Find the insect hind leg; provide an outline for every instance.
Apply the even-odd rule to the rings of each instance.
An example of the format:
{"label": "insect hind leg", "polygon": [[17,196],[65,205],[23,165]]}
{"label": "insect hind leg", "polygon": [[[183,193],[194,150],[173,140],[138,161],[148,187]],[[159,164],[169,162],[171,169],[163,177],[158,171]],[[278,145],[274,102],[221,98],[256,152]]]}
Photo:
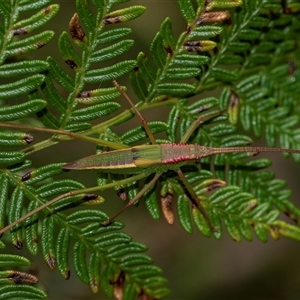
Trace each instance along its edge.
{"label": "insect hind leg", "polygon": [[218,229],[214,227],[209,216],[207,212],[203,206],[200,202],[193,188],[190,184],[186,178],[184,174],[180,169],[179,171],[177,171],[179,177],[190,195],[192,204],[196,206],[199,210],[203,216],[211,230],[214,232],[218,232]]}
{"label": "insect hind leg", "polygon": [[[177,172],[179,177],[186,188],[190,196],[192,204],[196,206],[199,210],[205,219],[210,228],[213,232],[217,232],[218,231],[213,225],[205,209],[199,201],[199,200],[193,188],[188,181],[185,176],[183,172],[179,169]],[[190,126],[187,131],[182,138],[180,142],[184,144],[188,142],[189,139],[194,132],[199,126],[202,123],[206,121],[222,114],[226,112],[226,110],[222,110],[211,114],[204,117],[200,117],[193,122]]]}

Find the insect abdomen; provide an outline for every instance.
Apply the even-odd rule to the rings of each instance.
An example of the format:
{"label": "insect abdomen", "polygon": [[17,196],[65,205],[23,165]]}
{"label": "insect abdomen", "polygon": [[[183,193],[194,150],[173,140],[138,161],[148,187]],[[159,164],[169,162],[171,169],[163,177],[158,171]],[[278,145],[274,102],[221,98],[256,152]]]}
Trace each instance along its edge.
{"label": "insect abdomen", "polygon": [[126,149],[124,150],[120,150],[105,152],[98,154],[89,156],[75,161],[67,164],[63,166],[63,169],[90,170],[93,169],[97,170],[104,169],[110,169],[127,168],[136,166],[132,164],[133,158],[131,149]]}
{"label": "insect abdomen", "polygon": [[142,168],[161,162],[160,155],[160,146],[156,145],[146,145],[144,146],[139,146],[128,149],[105,152],[83,158],[67,164],[63,166],[63,169],[72,170],[102,170],[108,172],[116,170],[141,167]]}

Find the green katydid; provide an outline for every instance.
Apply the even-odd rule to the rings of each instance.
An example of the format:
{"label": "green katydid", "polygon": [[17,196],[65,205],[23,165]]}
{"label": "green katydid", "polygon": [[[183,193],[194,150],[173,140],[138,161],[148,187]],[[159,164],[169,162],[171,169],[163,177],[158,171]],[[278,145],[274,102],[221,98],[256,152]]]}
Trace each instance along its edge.
{"label": "green katydid", "polygon": [[[195,144],[187,144],[190,137],[195,130],[203,120],[202,118],[195,120],[184,135],[179,143],[157,144],[149,126],[141,114],[122,87],[115,80],[113,82],[115,86],[127,100],[130,104],[134,111],[139,117],[146,132],[151,142],[151,145],[141,145],[123,149],[111,151],[89,156],[64,165],[62,169],[69,170],[93,170],[110,173],[129,174],[134,174],[132,177],[119,181],[118,184],[129,183],[146,177],[151,174],[155,174],[153,178],[138,192],[136,196],[127,203],[122,210],[102,224],[106,226],[125,210],[136,203],[143,195],[147,190],[151,188],[163,173],[169,170],[175,170],[187,190],[187,191],[192,202],[200,211],[211,229],[215,230],[214,226],[192,187],[181,170],[181,166],[195,163],[205,157],[223,153],[250,152],[257,154],[261,152],[275,152],[300,153],[300,150],[291,149],[260,147],[242,147],[220,148],[208,147]],[[0,231],[0,235],[17,224],[41,210],[58,201],[65,197],[102,190],[101,185],[83,190],[72,191],[55,198],[35,209],[4,228]],[[61,135],[66,135],[72,138],[82,138],[96,143],[95,139],[88,137],[83,137],[78,134],[57,130],[48,129],[48,130],[34,128],[28,126],[9,124],[0,124],[0,126],[14,128],[21,128],[30,130],[45,131]],[[106,189],[117,184],[114,183],[106,185]],[[111,146],[115,146],[113,142]]]}
{"label": "green katydid", "polygon": [[[277,152],[300,153],[300,150],[262,147],[243,147],[221,148],[208,147],[195,144],[190,145],[186,144],[192,134],[203,120],[202,118],[197,119],[190,127],[179,143],[162,144],[158,145],[145,119],[138,110],[122,87],[115,81],[113,81],[114,84],[130,104],[134,111],[138,115],[145,130],[151,142],[151,145],[145,145],[137,146],[127,149],[117,150],[89,156],[64,165],[63,168],[69,170],[94,170],[112,173],[137,174],[143,173],[147,175],[155,172],[155,176],[147,187],[143,192],[149,188],[155,183],[162,173],[172,170],[176,171],[189,193],[192,200],[193,204],[197,206],[203,215],[211,229],[215,230],[209,218],[205,209],[204,209],[192,187],[188,182],[180,168],[181,166],[193,163],[199,161],[205,157],[223,153],[248,152],[258,153],[261,152]],[[113,217],[107,220],[105,224],[109,223],[130,206],[137,202],[143,194],[138,193],[138,197],[134,197],[122,210]]]}

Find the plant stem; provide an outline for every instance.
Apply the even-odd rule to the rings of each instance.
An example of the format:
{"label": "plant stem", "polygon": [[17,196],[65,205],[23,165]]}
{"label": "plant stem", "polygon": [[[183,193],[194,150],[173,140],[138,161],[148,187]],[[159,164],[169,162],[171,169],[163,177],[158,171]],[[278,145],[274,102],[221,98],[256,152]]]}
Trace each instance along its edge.
{"label": "plant stem", "polygon": [[98,186],[72,191],[69,192],[54,198],[33,210],[0,230],[0,238],[3,234],[3,233],[10,229],[14,226],[22,222],[33,215],[46,208],[64,198],[69,197],[75,196],[81,194],[85,194],[97,191],[101,191],[120,185],[124,185],[141,179],[146,177],[148,175],[145,173],[140,173],[140,174],[132,176],[128,178],[118,181],[107,184],[102,186]]}

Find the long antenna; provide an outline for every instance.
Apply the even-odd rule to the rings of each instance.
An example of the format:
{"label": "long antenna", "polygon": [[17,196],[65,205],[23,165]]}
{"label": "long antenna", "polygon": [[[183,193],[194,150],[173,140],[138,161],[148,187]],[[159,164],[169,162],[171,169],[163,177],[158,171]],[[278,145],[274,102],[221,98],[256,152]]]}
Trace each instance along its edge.
{"label": "long antenna", "polygon": [[291,153],[295,153],[300,154],[300,149],[291,149],[281,148],[257,147],[227,147],[229,148],[223,147],[218,148],[210,147],[206,147],[208,151],[208,154],[203,156],[208,156],[218,154],[226,153],[245,152],[250,152],[259,154],[261,152],[272,152]]}

